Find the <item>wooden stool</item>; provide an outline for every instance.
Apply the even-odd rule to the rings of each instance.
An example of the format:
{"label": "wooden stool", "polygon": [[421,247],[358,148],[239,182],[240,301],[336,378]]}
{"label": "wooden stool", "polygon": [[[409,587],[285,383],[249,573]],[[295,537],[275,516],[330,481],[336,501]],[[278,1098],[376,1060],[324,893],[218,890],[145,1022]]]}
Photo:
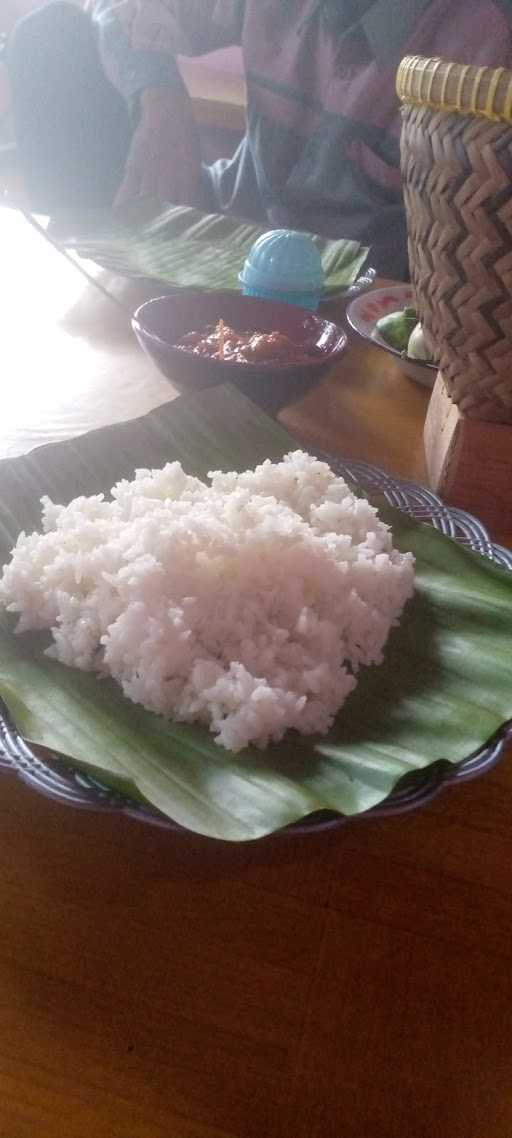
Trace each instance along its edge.
{"label": "wooden stool", "polygon": [[479,516],[494,533],[502,531],[512,516],[512,429],[511,425],[468,418],[449,397],[441,372],[438,373],[425,421],[424,440],[430,487],[447,502]]}

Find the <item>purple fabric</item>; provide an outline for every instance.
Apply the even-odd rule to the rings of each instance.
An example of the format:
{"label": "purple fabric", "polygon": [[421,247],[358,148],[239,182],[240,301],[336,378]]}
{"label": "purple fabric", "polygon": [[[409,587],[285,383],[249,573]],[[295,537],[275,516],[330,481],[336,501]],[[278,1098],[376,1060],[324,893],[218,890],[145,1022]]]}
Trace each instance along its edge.
{"label": "purple fabric", "polygon": [[[512,10],[508,18],[503,0],[382,0],[375,0],[355,25],[351,17],[343,27],[343,0],[339,4],[341,20],[333,31],[311,0],[128,0],[113,5],[110,0],[99,0],[95,10],[100,15],[106,63],[114,80],[132,75],[132,88],[180,82],[171,57],[176,52],[193,54],[239,41],[242,45],[248,92],[247,137],[232,161],[217,164],[207,172],[207,202],[245,217],[267,217],[270,222],[358,239],[373,245],[376,268],[400,276],[406,271],[405,226],[400,187],[399,158],[400,111],[393,80],[402,55],[443,56],[457,61],[498,66],[512,65]],[[161,62],[169,59],[169,73]]]}

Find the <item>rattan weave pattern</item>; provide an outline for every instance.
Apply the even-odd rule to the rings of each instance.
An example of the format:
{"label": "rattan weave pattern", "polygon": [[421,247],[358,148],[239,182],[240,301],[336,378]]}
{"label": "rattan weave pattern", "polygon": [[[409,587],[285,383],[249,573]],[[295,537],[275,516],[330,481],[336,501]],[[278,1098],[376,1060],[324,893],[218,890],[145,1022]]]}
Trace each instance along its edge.
{"label": "rattan weave pattern", "polygon": [[[449,65],[417,59],[403,63],[396,84],[404,100],[401,148],[404,192],[408,218],[410,266],[419,315],[452,401],[470,418],[512,423],[512,126],[494,113],[488,118],[467,78],[480,83],[481,100],[504,90],[509,81],[512,89],[512,73]],[[458,78],[460,109],[454,109],[450,100],[444,109],[435,109],[435,91],[441,107],[441,86],[445,75]],[[425,93],[426,105],[421,105],[421,91]]]}

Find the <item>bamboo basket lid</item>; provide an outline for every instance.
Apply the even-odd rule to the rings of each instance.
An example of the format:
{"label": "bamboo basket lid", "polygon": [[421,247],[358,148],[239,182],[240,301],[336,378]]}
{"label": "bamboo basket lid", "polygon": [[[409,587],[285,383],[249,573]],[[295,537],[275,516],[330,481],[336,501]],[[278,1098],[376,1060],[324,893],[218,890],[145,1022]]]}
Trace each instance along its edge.
{"label": "bamboo basket lid", "polygon": [[512,71],[504,69],[449,62],[439,58],[424,58],[416,56],[407,56],[402,61],[397,72],[396,83],[397,94],[402,102],[416,106],[427,107],[435,111],[475,116],[497,122],[512,124]]}

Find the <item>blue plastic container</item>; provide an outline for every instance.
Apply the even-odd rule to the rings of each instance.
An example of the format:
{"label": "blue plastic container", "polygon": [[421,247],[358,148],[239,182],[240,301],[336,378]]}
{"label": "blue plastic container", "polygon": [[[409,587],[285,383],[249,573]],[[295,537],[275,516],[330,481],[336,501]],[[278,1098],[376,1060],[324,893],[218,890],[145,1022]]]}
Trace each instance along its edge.
{"label": "blue plastic container", "polygon": [[310,236],[296,231],[283,229],[270,231],[259,238],[252,247],[239,277],[244,295],[286,303],[313,310],[317,309],[323,291],[324,275],[320,252]]}

